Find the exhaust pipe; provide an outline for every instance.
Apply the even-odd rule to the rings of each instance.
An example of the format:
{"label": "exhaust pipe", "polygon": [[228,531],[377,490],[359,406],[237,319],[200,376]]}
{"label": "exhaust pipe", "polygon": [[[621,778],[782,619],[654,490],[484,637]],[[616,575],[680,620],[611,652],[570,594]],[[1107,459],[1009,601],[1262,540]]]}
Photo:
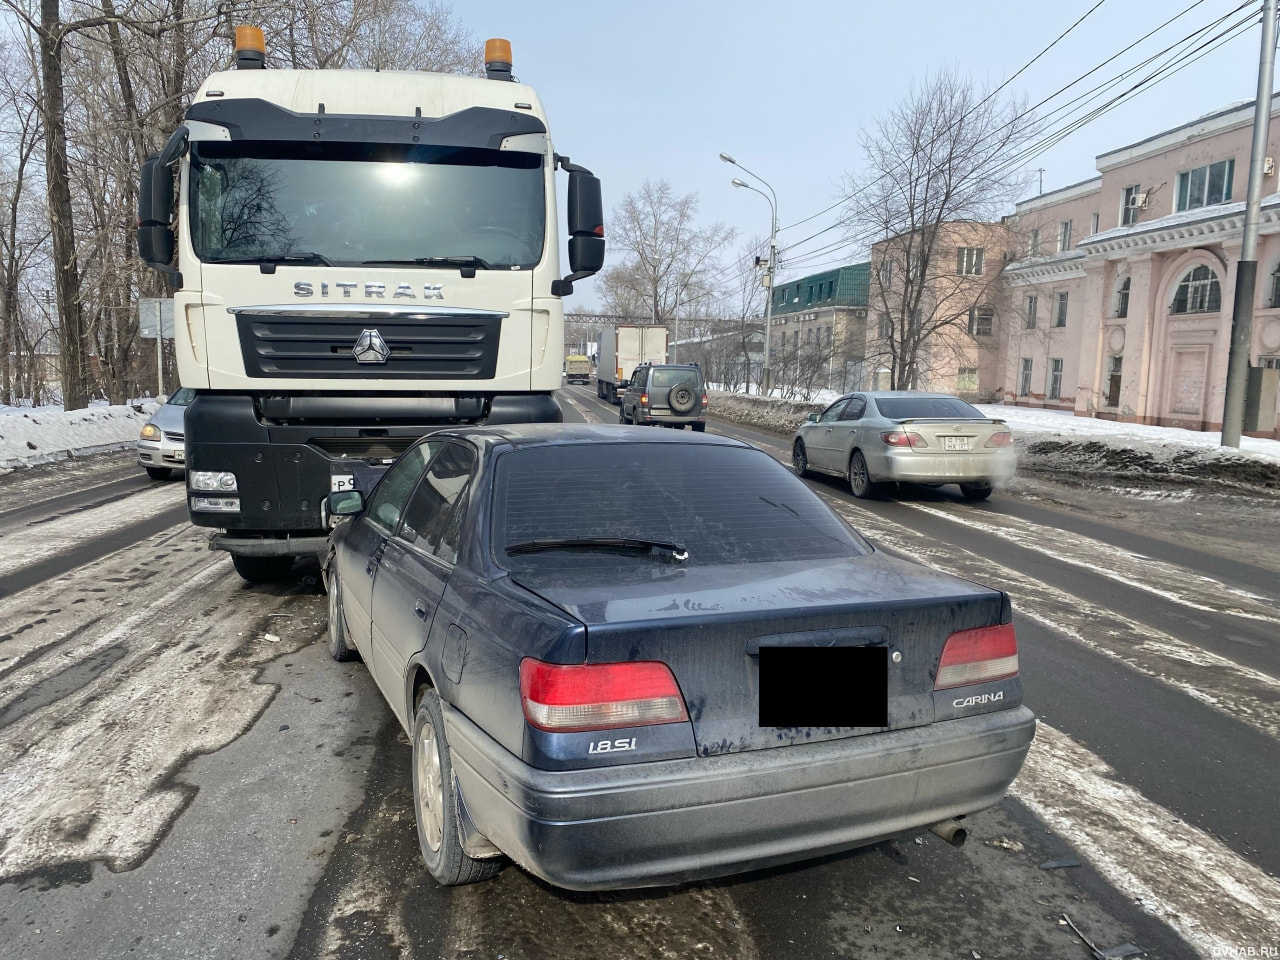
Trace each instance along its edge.
{"label": "exhaust pipe", "polygon": [[967,839],[967,831],[958,820],[952,819],[930,825],[928,829],[937,836],[956,848],[962,847]]}

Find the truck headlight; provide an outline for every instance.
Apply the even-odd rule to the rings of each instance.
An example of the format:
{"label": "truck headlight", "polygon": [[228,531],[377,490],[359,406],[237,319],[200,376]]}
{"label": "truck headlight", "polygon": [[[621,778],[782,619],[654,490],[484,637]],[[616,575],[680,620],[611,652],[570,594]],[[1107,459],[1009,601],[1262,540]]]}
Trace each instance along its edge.
{"label": "truck headlight", "polygon": [[158,427],[151,423],[147,423],[141,430],[141,439],[150,440],[159,440],[161,437],[161,431]]}
{"label": "truck headlight", "polygon": [[189,485],[192,490],[220,492],[229,491],[238,491],[237,479],[234,473],[223,471],[191,471],[189,475]]}
{"label": "truck headlight", "polygon": [[195,496],[190,498],[190,511],[195,512],[240,512],[240,498],[208,497]]}

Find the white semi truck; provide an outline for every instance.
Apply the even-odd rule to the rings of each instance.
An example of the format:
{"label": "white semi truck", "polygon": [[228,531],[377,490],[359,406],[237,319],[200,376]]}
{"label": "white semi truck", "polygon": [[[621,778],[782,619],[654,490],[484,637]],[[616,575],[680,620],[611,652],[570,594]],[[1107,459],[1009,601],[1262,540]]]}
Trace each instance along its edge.
{"label": "white semi truck", "polygon": [[[558,421],[564,334],[562,297],[603,265],[604,249],[601,187],[594,175],[553,150],[542,106],[533,88],[512,81],[509,43],[487,42],[485,79],[421,72],[266,69],[262,30],[243,26],[236,31],[236,70],[213,73],[200,87],[182,125],[141,169],[138,248],[145,263],[169,275],[174,292],[176,351],[181,384],[196,391],[184,419],[188,504],[193,524],[219,528],[210,545],[230,552],[238,572],[249,581],[277,580],[290,570],[295,556],[324,550],[328,531],[327,496],[336,489],[367,489],[397,455],[423,433],[454,423]],[[560,275],[556,168],[568,172],[567,216],[569,275]]]}
{"label": "white semi truck", "polygon": [[653,325],[620,325],[601,333],[598,344],[597,371],[597,395],[614,404],[627,388],[628,378],[640,363],[666,363],[669,332],[665,326]]}

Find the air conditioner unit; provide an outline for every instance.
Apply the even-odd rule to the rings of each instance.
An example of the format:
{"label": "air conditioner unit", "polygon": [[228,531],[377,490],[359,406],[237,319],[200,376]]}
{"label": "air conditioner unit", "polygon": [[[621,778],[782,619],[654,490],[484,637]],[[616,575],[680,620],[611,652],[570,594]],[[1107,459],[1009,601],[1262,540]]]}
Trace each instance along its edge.
{"label": "air conditioner unit", "polygon": [[1147,209],[1148,205],[1148,193],[1143,192],[1135,195],[1133,199],[1133,206],[1139,209]]}
{"label": "air conditioner unit", "polygon": [[1265,157],[1263,168],[1264,175],[1271,175],[1275,173],[1276,166],[1274,158],[1270,157]]}

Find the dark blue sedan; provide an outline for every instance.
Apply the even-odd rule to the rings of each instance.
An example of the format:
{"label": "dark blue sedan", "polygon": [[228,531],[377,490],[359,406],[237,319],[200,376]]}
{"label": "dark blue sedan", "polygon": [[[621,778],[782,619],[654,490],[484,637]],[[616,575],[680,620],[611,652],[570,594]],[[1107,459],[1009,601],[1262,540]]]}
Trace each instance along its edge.
{"label": "dark blue sedan", "polygon": [[786,467],[750,445],[720,437],[613,426],[548,424],[464,428],[432,434],[405,452],[369,495],[334,493],[329,509],[352,517],[335,530],[328,564],[330,654],[341,661],[361,655],[412,743],[415,806],[421,850],[431,874],[444,885],[491,877],[506,857],[553,884],[583,890],[659,885],[744,871],[854,848],[931,825],[954,838],[954,819],[997,804],[1020,769],[1034,734],[1034,717],[1022,704],[1011,605],[1004,593],[887,556],[866,542]]}

